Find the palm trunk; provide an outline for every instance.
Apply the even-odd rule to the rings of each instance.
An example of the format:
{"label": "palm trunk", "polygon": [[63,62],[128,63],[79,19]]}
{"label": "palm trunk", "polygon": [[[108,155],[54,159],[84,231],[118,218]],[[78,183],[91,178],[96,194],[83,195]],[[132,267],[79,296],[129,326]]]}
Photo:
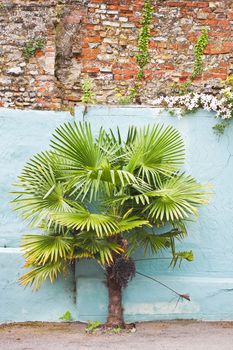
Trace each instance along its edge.
{"label": "palm trunk", "polygon": [[112,327],[123,327],[124,325],[123,315],[122,300],[122,288],[113,277],[110,270],[107,273],[107,283],[109,299],[108,314],[107,322],[107,326]]}

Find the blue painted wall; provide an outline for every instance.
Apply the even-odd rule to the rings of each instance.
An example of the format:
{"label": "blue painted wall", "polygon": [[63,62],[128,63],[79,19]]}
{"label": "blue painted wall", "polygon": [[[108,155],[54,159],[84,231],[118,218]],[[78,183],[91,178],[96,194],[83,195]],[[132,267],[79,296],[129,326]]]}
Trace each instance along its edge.
{"label": "blue painted wall", "polygon": [[10,193],[13,189],[12,184],[16,179],[25,163],[35,152],[39,152],[47,147],[52,133],[57,126],[66,121],[72,118],[69,113],[60,113],[41,111],[24,111],[18,110],[0,109],[0,221],[0,322],[39,320],[57,321],[66,310],[70,310],[72,314],[76,318],[75,289],[74,276],[71,272],[64,280],[58,280],[53,287],[48,282],[43,286],[39,292],[33,292],[29,289],[25,289],[19,285],[17,281],[20,276],[26,270],[22,269],[24,262],[18,247],[21,235],[29,232],[25,224],[18,218],[16,213],[12,212],[9,202],[13,197]]}
{"label": "blue painted wall", "polygon": [[[189,236],[182,245],[182,249],[193,250],[195,254],[195,261],[191,263],[184,262],[181,267],[173,270],[168,267],[168,260],[164,259],[137,261],[137,270],[155,277],[181,292],[190,294],[192,302],[182,301],[177,304],[177,298],[169,291],[154,282],[138,276],[130,283],[123,296],[125,317],[127,321],[144,320],[186,318],[218,320],[233,320],[233,180],[233,170],[232,161],[233,151],[232,126],[228,129],[223,137],[219,138],[212,132],[212,126],[216,124],[213,114],[202,111],[179,120],[175,117],[169,116],[167,112],[152,108],[136,107],[118,108],[117,107],[90,107],[87,114],[83,117],[82,107],[76,110],[76,120],[89,120],[96,132],[101,126],[115,128],[119,126],[122,133],[126,134],[128,125],[141,125],[158,123],[171,124],[180,130],[186,142],[187,160],[184,169],[202,182],[211,182],[215,193],[211,204],[201,209],[198,221],[189,225]],[[9,205],[11,185],[25,162],[32,154],[46,148],[52,132],[56,126],[73,118],[67,113],[24,111],[16,111],[0,109],[0,192],[1,196],[0,219],[0,263],[1,267],[0,298],[0,321],[21,320],[57,320],[62,313],[69,309],[75,319],[84,320],[94,319],[105,320],[107,308],[107,292],[102,270],[94,263],[79,263],[76,267],[76,298],[77,302],[75,306],[74,280],[71,275],[64,281],[58,281],[55,287],[46,284],[41,291],[33,294],[30,290],[25,290],[17,285],[17,277],[21,274],[23,261],[17,248],[21,234],[29,231],[10,209]]]}

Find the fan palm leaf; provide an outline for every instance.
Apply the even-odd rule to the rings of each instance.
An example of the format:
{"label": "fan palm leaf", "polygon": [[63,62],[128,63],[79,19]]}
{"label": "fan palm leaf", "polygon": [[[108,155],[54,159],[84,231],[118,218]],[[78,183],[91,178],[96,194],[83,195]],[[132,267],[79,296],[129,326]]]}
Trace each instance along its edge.
{"label": "fan palm leaf", "polygon": [[190,176],[182,174],[173,177],[160,184],[159,188],[149,193],[147,193],[147,197],[150,198],[150,204],[148,204],[144,210],[147,211],[149,216],[153,221],[157,220],[164,221],[172,221],[170,222],[181,220],[187,218],[191,215],[192,216],[197,216],[199,206],[209,203],[210,192],[206,192],[207,184],[203,184],[197,183],[195,179]]}
{"label": "fan palm leaf", "polygon": [[53,263],[48,263],[45,265],[39,265],[35,267],[31,270],[25,274],[21,276],[19,280],[20,284],[26,287],[30,285],[34,291],[40,288],[46,279],[49,279],[51,283],[55,283],[54,282],[57,277],[59,273],[63,273],[66,271],[67,265],[63,262],[59,261],[61,262]]}
{"label": "fan palm leaf", "polygon": [[66,179],[69,179],[69,185],[73,190],[77,198],[84,198],[90,193],[90,200],[97,195],[98,191],[103,189],[103,185],[100,189],[99,187],[103,181],[115,185],[124,186],[131,183],[138,183],[134,175],[126,170],[119,168],[118,160],[123,156],[121,153],[122,147],[111,139],[109,135],[102,129],[100,129],[98,136],[95,140],[91,130],[90,124],[75,123],[68,123],[57,129],[53,136],[53,140],[51,141],[51,145],[54,150],[55,154],[62,158],[66,158],[66,165],[63,161],[63,169]]}
{"label": "fan palm leaf", "polygon": [[73,209],[68,198],[68,190],[65,185],[57,179],[54,167],[53,159],[46,153],[42,153],[33,158],[30,162],[28,162],[24,168],[16,186],[23,189],[12,192],[18,196],[12,201],[15,210],[19,211],[24,220],[31,219],[31,226],[37,226],[42,223],[43,220],[51,220],[50,213],[55,211],[57,212],[64,211],[68,212],[73,210]]}
{"label": "fan palm leaf", "polygon": [[127,162],[126,170],[135,174],[150,183],[151,179],[155,179],[162,175],[170,176],[174,172],[178,170],[184,161],[184,142],[179,132],[171,126],[164,127],[163,125],[157,125],[153,127],[148,126],[142,129],[138,132],[134,130],[130,132],[128,137],[130,141],[126,145],[126,164]]}
{"label": "fan palm leaf", "polygon": [[21,247],[24,252],[24,256],[27,262],[27,266],[34,265],[44,265],[47,263],[56,263],[64,259],[68,259],[72,256],[73,248],[73,237],[70,237],[58,235],[24,235],[22,241]]}

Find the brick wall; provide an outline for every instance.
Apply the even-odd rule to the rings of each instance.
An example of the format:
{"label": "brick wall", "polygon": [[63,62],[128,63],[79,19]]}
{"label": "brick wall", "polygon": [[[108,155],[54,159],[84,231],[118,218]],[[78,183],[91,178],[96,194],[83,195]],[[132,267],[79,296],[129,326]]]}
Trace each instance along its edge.
{"label": "brick wall", "polygon": [[[116,88],[124,92],[133,84],[137,73],[136,54],[141,12],[143,4],[143,0],[108,0],[104,2],[100,0],[41,0],[37,1],[17,0],[1,0],[0,5],[0,105],[7,107],[57,109],[79,103],[81,93],[80,84],[81,78],[87,75],[93,78],[98,103],[117,103]],[[205,51],[203,74],[194,81],[195,90],[215,91],[219,88],[221,80],[226,78],[233,70],[233,0],[211,1],[162,1],[154,1],[153,22],[151,28],[150,55],[151,59],[145,71],[146,76],[141,96],[142,102],[150,104],[159,93],[170,93],[174,83],[185,82],[191,73],[194,60],[193,49],[202,28],[206,26],[209,30],[209,44]],[[23,50],[29,41],[39,37],[45,38],[45,47],[27,61],[23,55]]]}

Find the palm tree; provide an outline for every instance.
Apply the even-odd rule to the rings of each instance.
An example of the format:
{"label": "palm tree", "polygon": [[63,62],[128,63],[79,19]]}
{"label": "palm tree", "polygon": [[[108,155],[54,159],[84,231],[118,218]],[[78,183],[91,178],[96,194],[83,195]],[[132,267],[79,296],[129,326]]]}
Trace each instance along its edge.
{"label": "palm tree", "polygon": [[[119,130],[115,135],[112,130],[108,132],[101,128],[95,139],[89,124],[65,123],[55,130],[49,150],[36,155],[27,163],[18,179],[16,197],[13,201],[15,208],[31,227],[41,229],[41,234],[25,235],[22,242],[26,267],[32,268],[20,278],[21,284],[37,290],[48,277],[52,283],[59,273],[64,273],[75,260],[83,259],[95,259],[105,270],[109,295],[109,304],[107,324],[111,326],[124,326],[121,296],[122,289],[135,274],[135,265],[131,256],[139,248],[144,247],[145,254],[149,250],[154,254],[165,248],[171,248],[173,264],[182,259],[191,260],[190,252],[175,252],[175,241],[181,239],[186,235],[185,220],[197,216],[199,206],[208,202],[208,195],[204,185],[198,183],[191,177],[180,171],[184,160],[184,142],[178,131],[171,126],[156,125],[152,127],[148,126],[138,130],[135,126],[129,128],[127,138],[123,142]],[[158,227],[168,227],[167,233],[159,234]]]}

